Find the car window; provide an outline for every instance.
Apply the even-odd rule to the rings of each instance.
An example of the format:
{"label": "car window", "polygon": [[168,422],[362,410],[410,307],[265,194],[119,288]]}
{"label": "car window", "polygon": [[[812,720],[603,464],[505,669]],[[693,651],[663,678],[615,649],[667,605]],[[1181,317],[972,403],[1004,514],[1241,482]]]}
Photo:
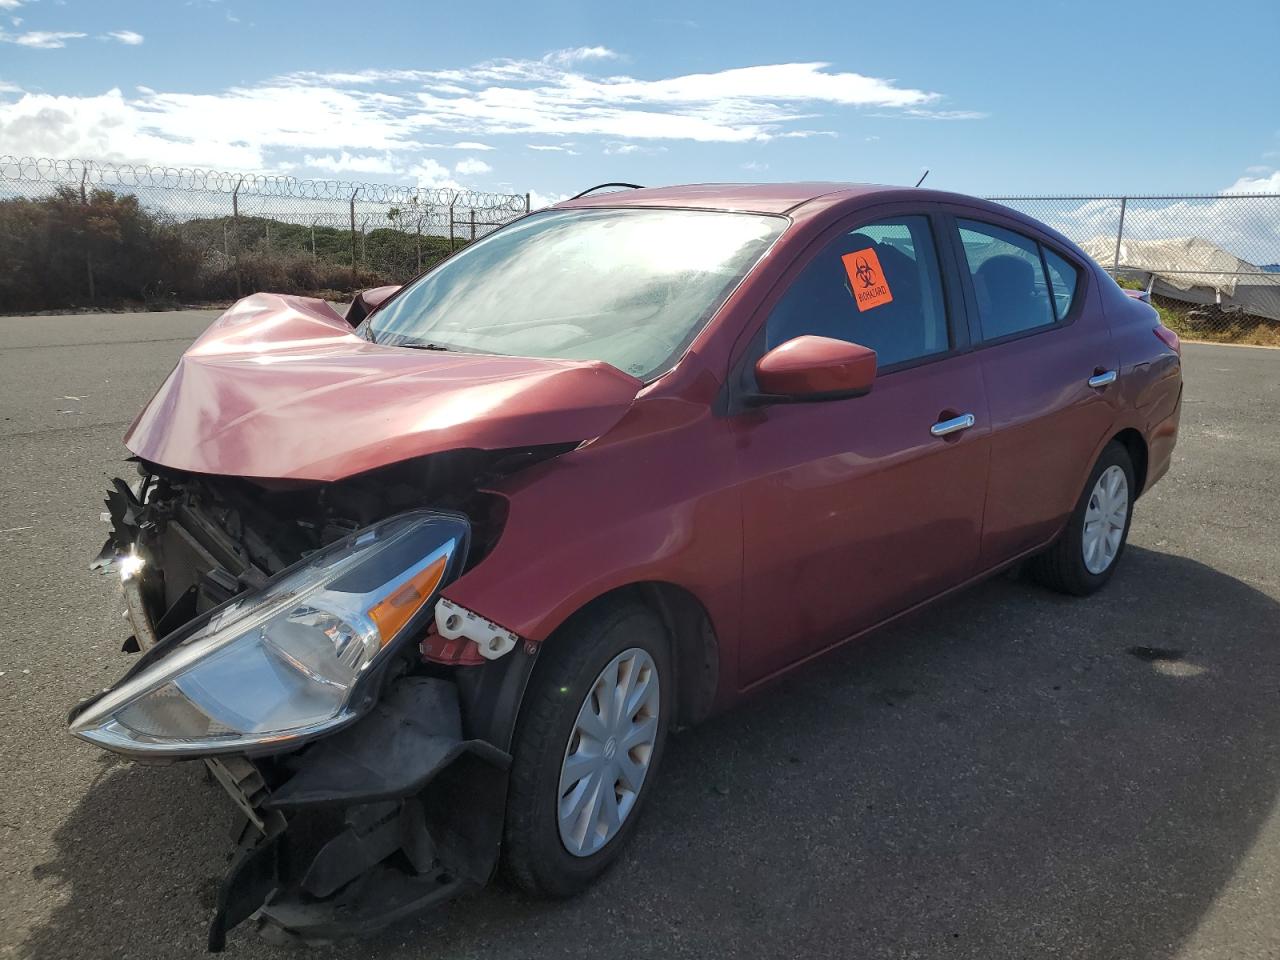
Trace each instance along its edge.
{"label": "car window", "polygon": [[1053,324],[1057,321],[1051,302],[1038,242],[1021,234],[994,225],[961,219],[958,223],[960,236],[976,296],[983,339],[992,340]]}
{"label": "car window", "polygon": [[945,352],[951,347],[935,246],[927,216],[911,216],[878,221],[844,234],[827,245],[801,272],[772,310],[766,324],[767,349],[803,335],[814,335],[854,342],[876,350],[880,367],[884,367]]}
{"label": "car window", "polygon": [[1052,295],[1057,318],[1061,322],[1069,312],[1079,283],[1079,270],[1067,260],[1046,247],[1042,247],[1052,289]]}

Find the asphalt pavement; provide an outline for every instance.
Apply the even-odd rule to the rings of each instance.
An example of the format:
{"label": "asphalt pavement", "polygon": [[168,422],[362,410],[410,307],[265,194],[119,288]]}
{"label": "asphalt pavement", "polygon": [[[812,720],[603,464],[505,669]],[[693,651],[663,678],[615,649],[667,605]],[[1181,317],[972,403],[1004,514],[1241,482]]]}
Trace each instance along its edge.
{"label": "asphalt pavement", "polygon": [[[1009,577],[998,578],[810,667],[672,742],[637,840],[613,872],[580,899],[547,905],[497,886],[365,942],[302,950],[270,946],[246,928],[232,934],[227,954],[238,957],[409,958],[641,957],[1024,958],[1260,958],[1280,955],[1280,350],[1187,345],[1182,433],[1171,474],[1138,504],[1128,553],[1109,588],[1089,600],[1068,599]],[[129,469],[120,436],[210,313],[0,318],[0,957],[171,958],[200,955],[234,820],[232,806],[196,765],[149,767],[120,762],[66,734],[66,710],[125,671],[123,611],[111,582],[86,569],[105,534],[99,503],[108,478]]]}

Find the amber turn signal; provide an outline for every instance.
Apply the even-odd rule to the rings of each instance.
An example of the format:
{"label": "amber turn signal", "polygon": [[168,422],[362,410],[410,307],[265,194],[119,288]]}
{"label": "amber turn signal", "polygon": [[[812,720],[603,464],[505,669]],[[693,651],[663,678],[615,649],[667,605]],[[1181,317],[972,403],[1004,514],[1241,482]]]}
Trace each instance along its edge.
{"label": "amber turn signal", "polygon": [[446,569],[448,557],[444,556],[433,562],[411,577],[390,595],[369,609],[369,616],[377,626],[383,647],[392,640],[433,594],[439,585]]}

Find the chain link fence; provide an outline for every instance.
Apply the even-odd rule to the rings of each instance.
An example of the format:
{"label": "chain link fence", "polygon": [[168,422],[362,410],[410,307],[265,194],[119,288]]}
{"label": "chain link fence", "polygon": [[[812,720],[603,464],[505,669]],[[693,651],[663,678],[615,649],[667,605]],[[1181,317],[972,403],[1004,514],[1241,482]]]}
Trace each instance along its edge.
{"label": "chain link fence", "polygon": [[[65,160],[0,156],[0,312],[141,302],[164,307],[177,301],[228,300],[259,289],[338,296],[381,283],[404,282],[464,244],[529,211],[529,196],[459,190]],[[1143,290],[1171,327],[1186,337],[1280,345],[1280,193],[1168,196],[1009,196],[989,198],[1038,218],[1073,239],[1126,286]]]}
{"label": "chain link fence", "polygon": [[0,310],[90,306],[127,300],[226,299],[264,288],[286,292],[343,294],[382,283],[403,282],[466,243],[529,211],[530,196],[380,184],[65,160],[0,156]]}
{"label": "chain link fence", "polygon": [[1280,193],[1232,194],[1163,196],[1009,196],[988,198],[1039,219],[1072,239],[1126,287],[1143,290],[1162,315],[1165,324],[1187,338],[1273,345],[1280,345]]}

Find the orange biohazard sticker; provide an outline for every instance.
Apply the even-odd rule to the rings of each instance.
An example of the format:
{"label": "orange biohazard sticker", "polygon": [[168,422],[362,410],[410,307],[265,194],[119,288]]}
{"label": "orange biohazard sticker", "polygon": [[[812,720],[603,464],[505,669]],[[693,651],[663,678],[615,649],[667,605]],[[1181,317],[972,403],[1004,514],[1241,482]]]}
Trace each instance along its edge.
{"label": "orange biohazard sticker", "polygon": [[890,288],[882,271],[875,249],[869,248],[843,255],[842,260],[848,276],[858,310],[865,311],[892,302],[893,298]]}

